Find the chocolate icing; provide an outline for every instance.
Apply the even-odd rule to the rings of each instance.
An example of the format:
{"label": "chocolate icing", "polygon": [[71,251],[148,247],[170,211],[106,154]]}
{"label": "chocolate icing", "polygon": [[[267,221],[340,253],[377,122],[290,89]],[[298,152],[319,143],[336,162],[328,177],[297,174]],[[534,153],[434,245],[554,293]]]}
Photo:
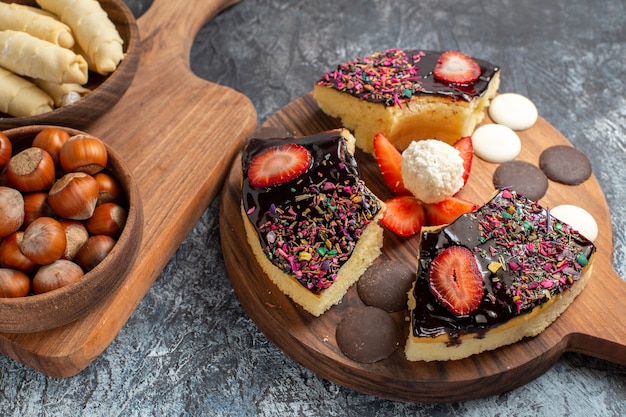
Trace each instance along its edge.
{"label": "chocolate icing", "polygon": [[[416,284],[413,293],[416,300],[416,307],[411,314],[414,336],[437,336],[448,333],[451,345],[459,342],[458,338],[465,333],[482,333],[519,315],[528,313],[536,306],[544,303],[551,297],[563,292],[579,279],[583,269],[595,251],[595,246],[568,225],[550,216],[548,210],[512,191],[502,190],[491,201],[473,213],[465,214],[448,226],[433,232],[422,232]],[[469,315],[456,316],[436,301],[428,286],[428,276],[430,263],[441,250],[452,245],[463,245],[473,251],[484,278],[485,292],[480,306]],[[489,268],[489,264],[504,265],[492,273]]]}
{"label": "chocolate icing", "polygon": [[436,79],[433,74],[438,59],[442,52],[434,51],[388,49],[383,52],[379,52],[339,65],[335,70],[325,73],[316,85],[331,87],[367,101],[381,103],[388,107],[410,101],[414,95],[429,95],[447,97],[457,100],[471,101],[473,98],[481,96],[486,92],[491,81],[500,68],[484,60],[474,59],[480,67],[481,73],[476,81],[467,85],[462,85],[444,82]]}
{"label": "chocolate icing", "polygon": [[[360,178],[356,161],[346,146],[346,141],[339,130],[333,130],[306,137],[296,138],[272,138],[266,139],[250,138],[242,156],[243,172],[242,194],[243,206],[259,237],[259,241],[269,260],[284,272],[293,276],[304,286],[314,293],[319,293],[333,283],[340,268],[349,258],[362,232],[380,210],[379,201],[365,186]],[[311,166],[306,172],[294,180],[264,188],[255,188],[250,185],[247,174],[250,163],[254,156],[268,148],[289,142],[304,146],[311,154]]]}

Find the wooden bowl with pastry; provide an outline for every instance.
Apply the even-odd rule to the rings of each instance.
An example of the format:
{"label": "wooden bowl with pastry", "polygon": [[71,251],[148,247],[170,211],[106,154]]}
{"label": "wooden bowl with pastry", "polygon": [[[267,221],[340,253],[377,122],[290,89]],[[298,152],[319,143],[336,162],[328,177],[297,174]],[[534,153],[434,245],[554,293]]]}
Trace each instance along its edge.
{"label": "wooden bowl with pastry", "polygon": [[140,54],[138,28],[134,16],[122,0],[0,0],[0,49],[4,51],[0,58],[0,129],[40,124],[64,126],[83,129],[107,112],[123,95],[131,83],[137,69]]}
{"label": "wooden bowl with pastry", "polygon": [[80,130],[48,125],[34,125],[0,131],[0,216],[3,220],[0,224],[0,332],[17,333],[30,333],[58,328],[78,319],[107,300],[120,286],[134,262],[141,243],[143,227],[143,212],[138,187],[130,171],[117,154],[108,147],[102,139]]}

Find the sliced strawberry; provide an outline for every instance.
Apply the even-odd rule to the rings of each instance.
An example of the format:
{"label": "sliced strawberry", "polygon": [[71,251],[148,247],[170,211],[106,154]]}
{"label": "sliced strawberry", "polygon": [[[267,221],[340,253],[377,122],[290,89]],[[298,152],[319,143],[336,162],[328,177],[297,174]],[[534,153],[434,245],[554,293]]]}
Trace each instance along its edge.
{"label": "sliced strawberry", "polygon": [[449,311],[458,316],[469,314],[479,306],[482,300],[484,292],[484,286],[482,275],[472,252],[464,246],[451,246],[439,253],[431,263],[429,273],[429,286],[430,290],[440,303],[444,305]]}
{"label": "sliced strawberry", "polygon": [[302,146],[292,143],[288,143],[283,145],[270,147],[264,150],[255,156],[250,163],[248,170],[248,176],[251,186],[256,187],[268,187],[272,185],[285,183],[294,179],[303,174],[309,168],[311,161],[311,156],[308,150]]}
{"label": "sliced strawberry", "polygon": [[390,230],[397,235],[406,237],[411,236],[420,231],[422,226],[424,226],[426,217],[424,209],[420,201],[412,196],[394,196],[385,202],[386,208],[382,218],[380,219],[382,225]]}
{"label": "sliced strawberry", "polygon": [[434,76],[438,79],[445,82],[464,85],[469,84],[477,80],[481,72],[480,67],[474,59],[460,52],[454,51],[447,51],[440,55],[434,70]]}
{"label": "sliced strawberry", "polygon": [[472,212],[478,208],[476,204],[458,197],[453,196],[437,203],[425,204],[424,208],[426,213],[427,224],[433,226],[437,226],[451,223],[464,213]]}
{"label": "sliced strawberry", "polygon": [[376,134],[373,141],[374,151],[374,155],[385,181],[389,187],[395,194],[402,195],[410,195],[410,192],[404,186],[401,171],[402,154],[387,138],[382,132]]}
{"label": "sliced strawberry", "polygon": [[454,144],[454,148],[458,150],[463,161],[464,172],[463,177],[464,185],[466,184],[470,174],[474,152],[473,151],[473,147],[471,137],[467,136],[460,139]]}

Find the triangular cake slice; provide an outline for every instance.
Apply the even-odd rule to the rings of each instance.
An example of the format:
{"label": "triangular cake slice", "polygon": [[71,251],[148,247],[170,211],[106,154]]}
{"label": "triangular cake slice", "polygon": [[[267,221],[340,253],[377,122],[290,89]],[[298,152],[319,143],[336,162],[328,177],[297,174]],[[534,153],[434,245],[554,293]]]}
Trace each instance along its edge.
{"label": "triangular cake slice", "polygon": [[[414,140],[435,138],[453,144],[462,137],[471,135],[476,127],[484,118],[484,110],[497,92],[500,81],[500,68],[487,61],[473,58],[455,51],[442,52],[414,49],[407,50],[392,48],[343,63],[323,75],[313,87],[313,96],[319,106],[327,115],[341,119],[342,125],[354,132],[357,146],[369,153],[373,153],[373,137],[381,131],[398,149],[403,150]],[[445,60],[450,61],[446,71],[450,72],[460,68],[469,69],[468,61],[473,67],[474,75],[471,81],[465,81],[443,75],[438,77],[435,68]]]}
{"label": "triangular cake slice", "polygon": [[[407,359],[412,361],[455,360],[516,342],[525,337],[536,336],[547,328],[570,304],[583,289],[589,279],[595,246],[572,227],[552,217],[547,209],[511,190],[500,190],[494,198],[474,212],[465,214],[452,223],[442,228],[422,231],[416,281],[413,288],[409,293],[410,331],[405,349]],[[443,272],[447,269],[449,273],[446,290],[442,290]],[[469,295],[482,283],[478,298]],[[472,277],[477,273],[482,280],[479,284]],[[453,252],[456,257],[445,257]]]}
{"label": "triangular cake slice", "polygon": [[354,152],[354,138],[347,129],[337,129],[305,137],[253,138],[249,140],[243,153],[242,212],[248,241],[258,262],[267,275],[281,291],[314,316],[319,316],[342,299],[348,288],[356,282],[365,270],[380,254],[383,241],[383,231],[378,221],[384,210],[384,205],[366,186],[360,178]]}

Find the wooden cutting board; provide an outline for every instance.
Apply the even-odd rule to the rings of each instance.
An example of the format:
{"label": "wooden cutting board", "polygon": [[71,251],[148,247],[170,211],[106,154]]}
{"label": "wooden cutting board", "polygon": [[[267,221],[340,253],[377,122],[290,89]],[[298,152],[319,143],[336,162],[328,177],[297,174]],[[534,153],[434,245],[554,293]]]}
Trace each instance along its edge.
{"label": "wooden cutting board", "polygon": [[[596,241],[597,255],[589,284],[563,315],[539,336],[505,347],[458,361],[444,362],[408,362],[404,356],[404,343],[391,357],[373,364],[361,364],[346,358],[336,346],[335,328],[348,309],[362,304],[354,285],[341,302],[318,319],[307,313],[280,292],[270,281],[256,262],[247,241],[239,209],[240,199],[241,164],[240,155],[231,168],[223,190],[220,222],[222,246],[228,273],[237,295],[245,310],[269,339],[291,357],[322,377],[358,391],[400,401],[434,402],[467,400],[508,391],[537,377],[551,367],[564,352],[577,352],[626,365],[626,319],[623,313],[626,302],[626,283],[612,269],[613,241],[609,210],[601,189],[595,177],[578,186],[568,186],[551,182],[547,194],[539,203],[548,207],[564,204],[576,204],[590,212],[598,223],[600,234]],[[341,126],[339,122],[323,115],[310,94],[294,101],[269,118],[265,125],[282,127],[299,135],[307,135]],[[559,144],[571,145],[556,129],[540,118],[534,127],[518,133],[523,143],[519,158],[537,165],[539,155],[544,148]],[[497,166],[475,158],[469,181],[461,196],[481,205],[494,194],[492,175]],[[386,231],[382,256],[415,267],[418,237],[400,238]],[[357,150],[357,161],[366,184],[383,200],[391,196],[373,157]],[[406,311],[395,316],[405,335],[409,332]]]}
{"label": "wooden cutting board", "polygon": [[28,334],[0,334],[0,351],[34,369],[54,377],[67,377],[80,372],[108,346],[135,309],[163,268],[221,188],[228,169],[247,135],[257,126],[257,114],[249,99],[236,91],[198,78],[190,71],[189,54],[195,36],[204,23],[237,0],[207,0],[185,1],[155,0],[150,8],[138,21],[142,52],[138,70],[128,91],[111,111],[85,130],[103,139],[125,160],[137,181],[143,203],[145,223],[142,244],[135,264],[119,290],[101,306],[76,322],[54,330]]}

